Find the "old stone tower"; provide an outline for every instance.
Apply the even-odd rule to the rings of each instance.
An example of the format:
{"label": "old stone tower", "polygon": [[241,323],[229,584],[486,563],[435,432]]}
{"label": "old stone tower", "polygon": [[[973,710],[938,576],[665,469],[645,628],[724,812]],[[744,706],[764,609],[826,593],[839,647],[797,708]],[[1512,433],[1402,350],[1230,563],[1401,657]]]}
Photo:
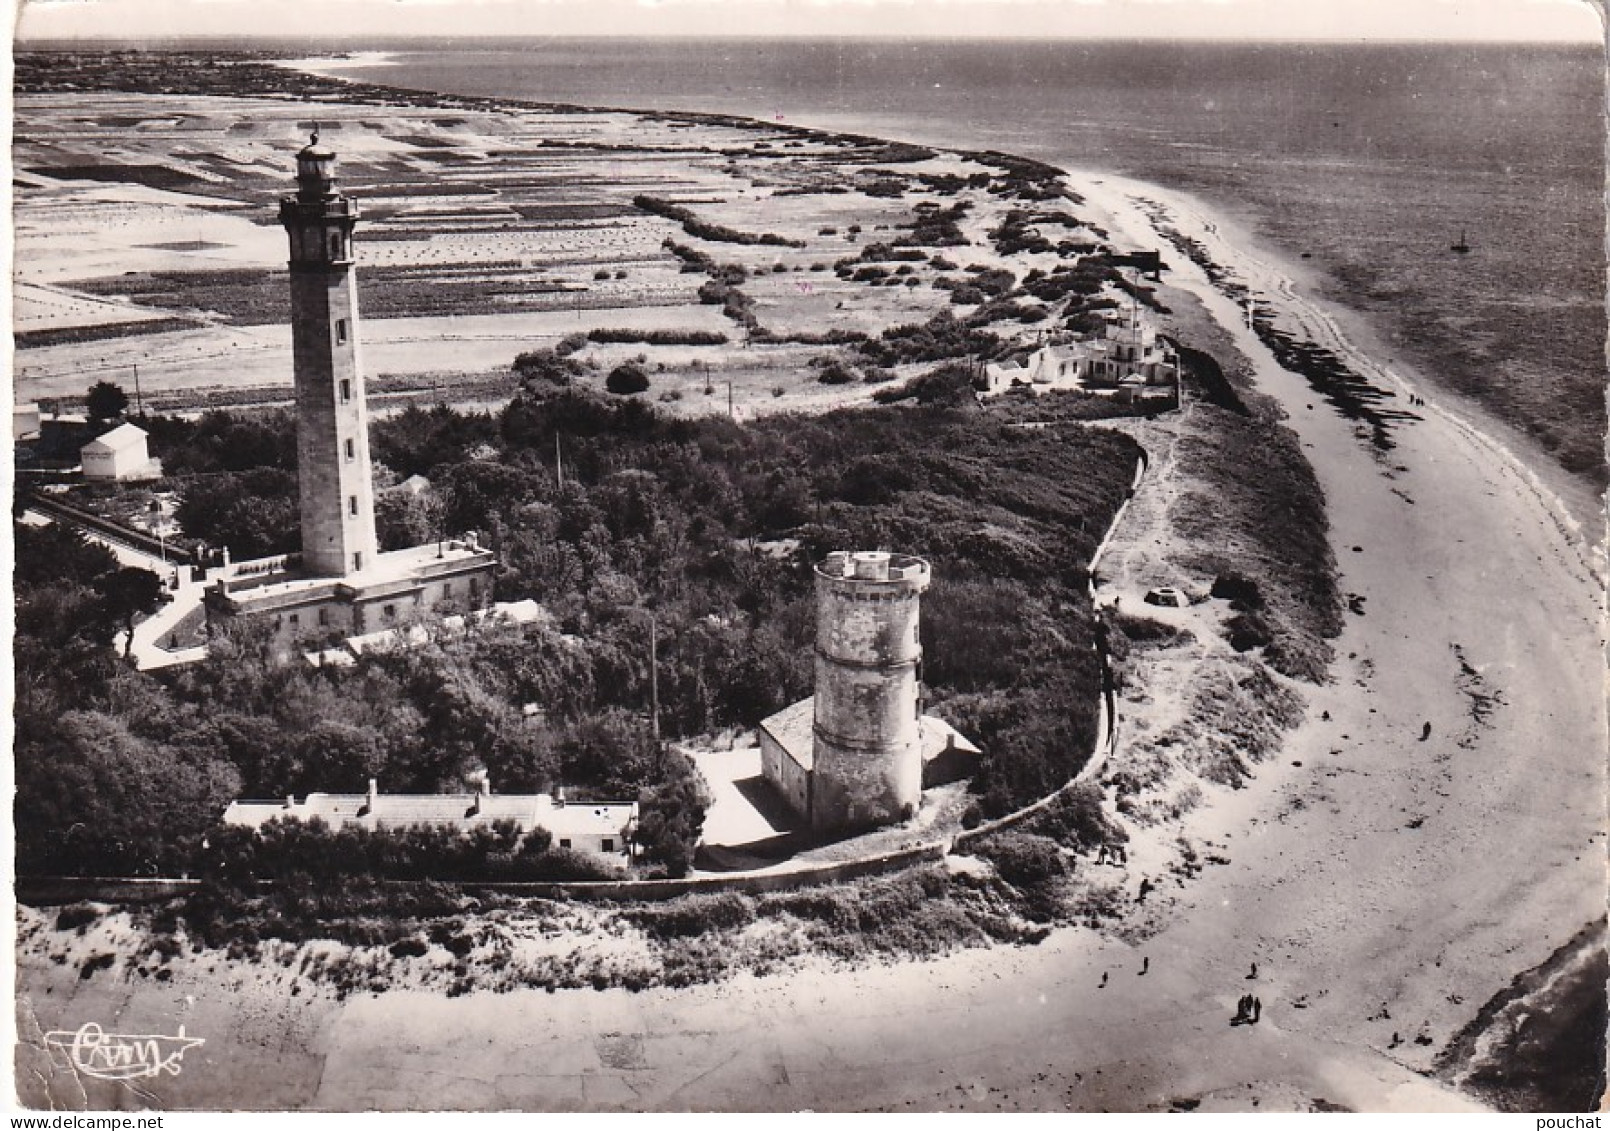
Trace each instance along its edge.
{"label": "old stone tower", "polygon": [[340,577],[360,573],[376,564],[377,550],[364,380],[359,351],[359,322],[352,235],[359,214],[354,202],[334,190],[335,153],[319,146],[317,131],[297,158],[297,194],[282,200],[279,217],[288,234],[295,392],[297,409],[302,568],[309,576]]}
{"label": "old stone tower", "polygon": [[863,827],[905,819],[915,812],[921,800],[923,760],[921,726],[919,604],[930,578],[928,563],[914,557],[878,552],[830,553],[816,569],[817,635],[815,670],[812,825],[818,829]]}
{"label": "old stone tower", "polygon": [[817,630],[814,695],[794,703],[761,722],[759,738],[763,776],[789,808],[815,833],[848,834],[908,819],[920,808],[923,789],[972,776],[981,751],[945,721],[922,712],[919,604],[932,576],[927,562],[913,556],[877,552],[835,552],[816,566]]}

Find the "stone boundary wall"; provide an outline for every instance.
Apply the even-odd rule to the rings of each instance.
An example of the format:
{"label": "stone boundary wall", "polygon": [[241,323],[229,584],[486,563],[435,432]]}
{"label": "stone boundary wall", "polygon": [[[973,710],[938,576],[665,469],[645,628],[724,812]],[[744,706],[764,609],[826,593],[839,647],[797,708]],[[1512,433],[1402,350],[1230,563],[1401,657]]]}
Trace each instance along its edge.
{"label": "stone boundary wall", "polygon": [[191,552],[157,538],[83,510],[54,498],[34,492],[25,492],[22,500],[26,506],[90,530],[100,536],[123,544],[139,552],[165,556],[174,565],[193,565],[196,559]]}
{"label": "stone boundary wall", "polygon": [[[466,892],[495,893],[533,898],[614,901],[657,901],[698,893],[739,892],[757,894],[886,874],[920,863],[936,862],[955,852],[962,852],[991,835],[1011,829],[1048,808],[1076,786],[1095,777],[1117,750],[1116,698],[1108,671],[1109,657],[1102,652],[1103,685],[1098,710],[1097,741],[1086,764],[1062,787],[1021,809],[961,833],[947,841],[935,841],[870,857],[792,869],[695,876],[681,879],[556,882],[463,882],[450,885]],[[57,877],[17,877],[15,888],[17,901],[33,905],[55,905],[87,900],[131,904],[168,899],[197,889],[202,881],[190,879],[141,879]],[[1088,572],[1093,575],[1148,467],[1148,459],[1143,451],[1127,495],[1092,557]]]}
{"label": "stone boundary wall", "polygon": [[[533,898],[620,901],[624,902],[664,900],[695,893],[740,892],[758,894],[817,884],[856,879],[900,870],[918,863],[939,862],[948,854],[946,842],[933,842],[870,857],[785,870],[708,875],[679,879],[558,882],[463,882],[442,884],[469,893],[493,893]],[[38,907],[88,901],[133,904],[154,902],[187,894],[201,887],[200,879],[130,879],[91,877],[17,877],[16,892],[17,901]],[[402,887],[425,881],[389,881],[386,886]]]}
{"label": "stone boundary wall", "polygon": [[201,880],[183,878],[41,877],[18,876],[15,880],[15,897],[18,902],[34,906],[45,906],[86,901],[138,904],[160,901],[187,894],[200,886]]}

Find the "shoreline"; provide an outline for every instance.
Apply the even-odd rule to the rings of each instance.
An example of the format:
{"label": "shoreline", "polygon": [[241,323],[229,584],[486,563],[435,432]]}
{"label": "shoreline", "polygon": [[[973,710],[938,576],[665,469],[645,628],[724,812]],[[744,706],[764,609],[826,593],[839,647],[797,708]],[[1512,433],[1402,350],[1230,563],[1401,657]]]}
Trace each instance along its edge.
{"label": "shoreline", "polygon": [[[1313,314],[1296,318],[1299,324],[1338,344],[1338,352],[1362,365],[1367,374],[1403,396],[1418,394],[1428,402],[1417,407],[1439,414],[1478,437],[1534,483],[1548,505],[1570,518],[1572,533],[1594,558],[1596,573],[1602,578],[1610,574],[1604,541],[1606,494],[1598,493],[1589,479],[1562,468],[1532,437],[1497,417],[1476,400],[1425,375],[1412,363],[1391,356],[1394,352],[1368,315],[1320,294],[1321,273],[1253,235],[1244,225],[1192,194],[1125,176],[1070,167],[1066,172],[1083,187],[1104,184],[1130,197],[1148,197],[1163,202],[1174,217],[1189,216],[1212,238],[1229,249],[1245,270],[1281,279],[1285,283],[1273,297],[1249,283],[1263,307],[1279,304],[1288,314],[1306,307]],[[1087,202],[1101,194],[1086,193]]]}
{"label": "shoreline", "polygon": [[[1445,465],[1451,459],[1460,459],[1459,450],[1463,448],[1469,457],[1483,462],[1472,465],[1479,468],[1484,462],[1490,469],[1482,474],[1492,476],[1494,490],[1486,492],[1489,498],[1496,497],[1499,484],[1510,483],[1507,507],[1516,516],[1514,520],[1531,527],[1533,522],[1524,517],[1533,503],[1541,513],[1542,522],[1532,527],[1540,542],[1556,541],[1555,569],[1564,571],[1559,581],[1584,599],[1577,605],[1574,600],[1562,603],[1568,608],[1574,606],[1574,614],[1546,619],[1540,613],[1526,621],[1534,626],[1530,641],[1521,641],[1508,634],[1514,629],[1506,629],[1506,635],[1493,641],[1499,647],[1495,650],[1489,645],[1489,662],[1473,666],[1461,659],[1467,673],[1453,681],[1463,697],[1495,694],[1502,703],[1504,694],[1483,689],[1479,681],[1492,676],[1503,680],[1509,673],[1493,662],[1502,660],[1518,644],[1533,654],[1555,642],[1547,639],[1545,625],[1554,624],[1560,633],[1556,639],[1562,649],[1568,649],[1576,661],[1583,661],[1583,667],[1589,674],[1571,684],[1581,690],[1581,696],[1567,696],[1566,700],[1576,709],[1587,713],[1579,724],[1588,726],[1583,748],[1589,752],[1602,749],[1604,731],[1602,705],[1597,705],[1593,693],[1594,681],[1591,674],[1602,669],[1601,657],[1595,641],[1602,641],[1600,612],[1602,596],[1602,551],[1583,537],[1583,528],[1573,524],[1564,502],[1549,492],[1536,474],[1522,464],[1512,451],[1469,423],[1456,412],[1444,410],[1432,402],[1423,407],[1430,409],[1425,423],[1415,424],[1404,432],[1401,447],[1393,452],[1385,467],[1375,466],[1363,454],[1365,447],[1357,438],[1336,439],[1333,435],[1328,442],[1319,435],[1320,414],[1304,403],[1312,394],[1294,377],[1264,363],[1260,367],[1259,389],[1268,392],[1270,385],[1284,386],[1283,400],[1287,409],[1288,421],[1304,439],[1304,446],[1311,451],[1310,460],[1326,482],[1338,560],[1343,569],[1343,587],[1357,587],[1359,592],[1369,595],[1369,616],[1362,621],[1352,617],[1338,649],[1349,654],[1349,660],[1360,657],[1357,663],[1340,662],[1335,673],[1339,684],[1351,682],[1358,688],[1367,690],[1374,686],[1374,696],[1391,696],[1392,687],[1378,683],[1380,660],[1364,659],[1364,642],[1359,639],[1358,628],[1370,626],[1377,618],[1376,602],[1396,596],[1391,590],[1414,587],[1414,566],[1410,564],[1387,570],[1385,575],[1367,588],[1363,583],[1379,571],[1365,570],[1361,575],[1357,565],[1358,559],[1347,547],[1356,538],[1363,544],[1381,525],[1381,517],[1362,522],[1350,519],[1349,511],[1358,509],[1353,501],[1360,488],[1376,483],[1409,505],[1413,505],[1418,490],[1395,485],[1399,482],[1410,484],[1425,471],[1440,471],[1438,478],[1458,491],[1458,487],[1446,479],[1452,470],[1443,471],[1424,460],[1428,457]],[[1603,871],[1592,867],[1590,855],[1585,873],[1579,869],[1576,873],[1588,881],[1573,894],[1571,885],[1557,879],[1553,884],[1555,892],[1551,898],[1558,901],[1558,906],[1575,905],[1578,911],[1563,913],[1559,919],[1551,921],[1547,937],[1535,937],[1525,944],[1527,954],[1540,961],[1547,957],[1549,944],[1560,942],[1583,923],[1593,918],[1602,908],[1602,902],[1594,900],[1594,893],[1603,891]],[[1325,689],[1312,701],[1311,712],[1323,704],[1337,719],[1337,727],[1316,726],[1312,717],[1308,726],[1290,738],[1288,744],[1293,754],[1309,751],[1301,760],[1305,765],[1314,754],[1322,755],[1328,746],[1330,756],[1346,752],[1346,746],[1336,750],[1337,732],[1346,716],[1345,692],[1338,696],[1339,689]],[[1578,760],[1578,767],[1586,770],[1591,785],[1586,785],[1587,800],[1578,799],[1572,827],[1589,835],[1589,845],[1596,845],[1602,820],[1593,819],[1603,798],[1603,768],[1588,754]],[[1572,748],[1557,727],[1542,720],[1556,718],[1555,713],[1547,708],[1548,697],[1539,681],[1535,679],[1528,681],[1532,690],[1523,702],[1518,694],[1504,707],[1526,708],[1539,713],[1540,734],[1547,734],[1567,749]],[[1461,748],[1473,750],[1492,749],[1496,758],[1503,758],[1507,752],[1489,736],[1476,731],[1482,724],[1478,723],[1459,738]],[[1334,327],[1329,327],[1333,337],[1349,360],[1363,363],[1373,371],[1385,371],[1370,356],[1355,346],[1351,349]],[[1404,625],[1423,624],[1428,620],[1452,624],[1448,617],[1427,618],[1424,610],[1414,608],[1411,602],[1398,610]],[[1411,526],[1403,532],[1414,535],[1414,542],[1424,541],[1420,519],[1430,526],[1445,525],[1437,514],[1417,511]],[[1359,729],[1379,730],[1379,722],[1368,717],[1376,715],[1377,707],[1370,707],[1366,718],[1354,717],[1347,725],[1355,744]],[[1457,631],[1460,636],[1476,636],[1484,619],[1480,608],[1471,608],[1469,617]],[[1533,965],[1523,960],[1521,953],[1511,953],[1512,944],[1503,948],[1504,962],[1512,964],[1511,974]],[[1474,600],[1474,588],[1467,593],[1458,587],[1449,586],[1442,599],[1471,604]],[[1252,256],[1242,260],[1227,255],[1224,259],[1245,273],[1260,268]],[[1215,290],[1194,266],[1186,274],[1195,274],[1197,292],[1211,295]],[[1242,349],[1256,357],[1257,345],[1251,334],[1241,327]],[[1482,976],[1496,991],[1502,983],[1499,968],[1483,970]],[[1334,795],[1334,790],[1326,783],[1315,783],[1308,792],[1314,796]],[[1525,836],[1534,836],[1538,831],[1532,826],[1543,822],[1539,821],[1516,824],[1516,831]],[[1445,544],[1433,550],[1431,544],[1426,547],[1440,559],[1457,552],[1454,546]],[[1496,505],[1481,501],[1468,504],[1473,517]],[[1359,470],[1339,480],[1336,474],[1338,464],[1349,464]],[[1223,317],[1231,303],[1220,298],[1221,322],[1233,326],[1233,318]],[[1383,504],[1370,509],[1381,516],[1390,514],[1390,500],[1383,500]],[[1430,631],[1420,635],[1410,631],[1408,638],[1417,637],[1429,644],[1437,638]],[[1316,307],[1320,316],[1307,315],[1308,323],[1323,325],[1323,307]],[[1383,640],[1379,642],[1397,654],[1406,651],[1402,645]],[[1373,545],[1356,546],[1353,550],[1379,551],[1379,535],[1375,536]],[[1461,656],[1464,644],[1457,637],[1451,643],[1455,657]],[[1535,571],[1546,564],[1545,556],[1539,555],[1531,567]],[[1282,297],[1300,305],[1302,297],[1285,292]],[[1435,658],[1428,653],[1410,661],[1423,664]],[[1444,589],[1433,574],[1424,576],[1435,588]],[[1512,655],[1504,667],[1522,671]],[[1535,867],[1535,875],[1547,875],[1540,861]],[[1533,730],[1530,738],[1521,741],[1537,742],[1539,731]],[[1428,401],[1441,395],[1427,387]],[[1413,800],[1412,793],[1420,791],[1411,786],[1406,800]],[[1469,790],[1473,783],[1467,780],[1458,783]],[[1444,784],[1437,789],[1438,794],[1453,787]],[[1491,586],[1491,582],[1484,578],[1475,584]],[[1458,992],[1462,994],[1471,986],[1458,985]],[[1198,213],[1198,223],[1212,223]],[[1392,670],[1402,674],[1403,668],[1399,663]],[[1479,520],[1472,533],[1486,525]],[[1343,481],[1349,485],[1347,490],[1337,489]],[[1406,755],[1414,746],[1401,747]],[[1299,305],[1295,313],[1301,317],[1304,313]],[[1511,823],[1519,821],[1519,817],[1509,816]],[[1515,927],[1510,927],[1507,933],[1516,935]],[[1204,233],[1196,230],[1191,234],[1201,237]],[[1261,273],[1268,275],[1267,266],[1262,266]],[[1515,575],[1520,576],[1523,570],[1516,567]],[[1347,741],[1350,735],[1343,733],[1340,738]],[[1578,855],[1574,858],[1580,863],[1584,856]],[[1406,1052],[1399,1050],[1394,1055],[1403,1056]],[[1413,655],[1412,641],[1407,653]],[[1553,787],[1558,791],[1561,785],[1556,782]],[[1433,631],[1451,631],[1448,627]],[[1473,767],[1467,774],[1478,773]],[[1523,728],[1520,733],[1526,733],[1531,728]],[[1563,602],[1551,601],[1557,607]],[[1415,387],[1405,383],[1399,387]],[[1440,1012],[1448,1013],[1445,1006]]]}

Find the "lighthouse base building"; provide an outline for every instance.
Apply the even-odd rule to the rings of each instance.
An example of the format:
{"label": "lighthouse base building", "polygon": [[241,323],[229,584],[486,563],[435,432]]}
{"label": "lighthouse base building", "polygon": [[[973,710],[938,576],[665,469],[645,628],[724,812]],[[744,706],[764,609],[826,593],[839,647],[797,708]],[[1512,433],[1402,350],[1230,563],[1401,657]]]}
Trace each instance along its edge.
{"label": "lighthouse base building", "polygon": [[764,720],[759,729],[763,776],[810,829],[818,833],[852,832],[909,819],[918,812],[923,788],[969,775],[979,749],[942,720],[922,714],[919,603],[930,577],[928,564],[919,558],[878,552],[832,553],[817,567],[817,629],[815,694]]}
{"label": "lighthouse base building", "polygon": [[496,556],[470,539],[456,539],[377,555],[365,571],[340,577],[308,576],[295,555],[237,563],[225,569],[203,598],[209,622],[222,627],[241,618],[253,618],[270,627],[272,650],[287,654],[302,645],[340,637],[352,637],[406,626],[423,615],[482,610],[491,604]]}

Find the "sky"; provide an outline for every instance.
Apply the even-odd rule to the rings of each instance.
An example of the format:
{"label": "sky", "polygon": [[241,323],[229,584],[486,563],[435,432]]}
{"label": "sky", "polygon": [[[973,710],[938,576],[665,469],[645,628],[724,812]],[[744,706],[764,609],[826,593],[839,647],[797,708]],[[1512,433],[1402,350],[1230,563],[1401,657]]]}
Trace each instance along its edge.
{"label": "sky", "polygon": [[567,35],[686,36],[830,36],[1412,40],[1509,40],[1603,42],[1604,34],[1596,0],[12,0],[17,40],[167,38],[186,36],[262,36],[285,38],[390,36]]}

